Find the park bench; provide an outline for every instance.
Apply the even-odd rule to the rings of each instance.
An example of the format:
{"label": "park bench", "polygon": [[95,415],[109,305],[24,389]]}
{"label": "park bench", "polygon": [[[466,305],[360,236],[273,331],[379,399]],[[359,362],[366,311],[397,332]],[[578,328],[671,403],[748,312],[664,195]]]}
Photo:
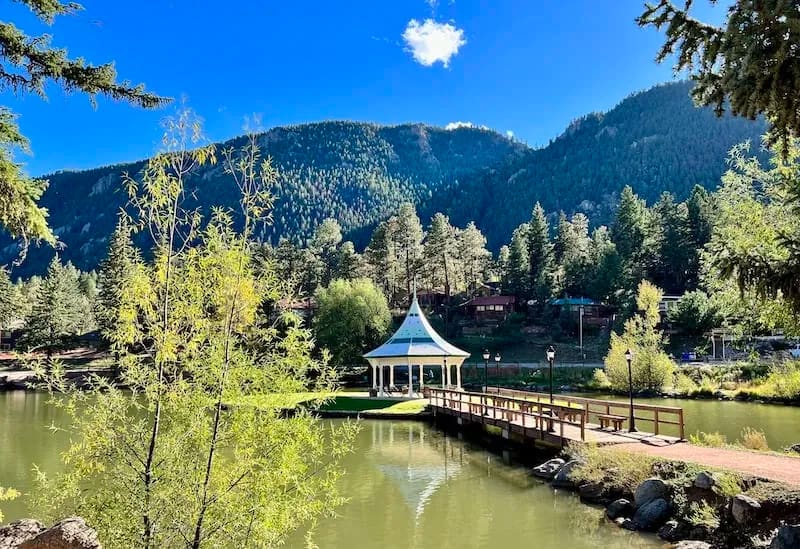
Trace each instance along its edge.
{"label": "park bench", "polygon": [[607,414],[599,414],[598,417],[600,424],[601,429],[613,426],[612,430],[617,431],[622,430],[622,422],[628,418],[622,416]]}

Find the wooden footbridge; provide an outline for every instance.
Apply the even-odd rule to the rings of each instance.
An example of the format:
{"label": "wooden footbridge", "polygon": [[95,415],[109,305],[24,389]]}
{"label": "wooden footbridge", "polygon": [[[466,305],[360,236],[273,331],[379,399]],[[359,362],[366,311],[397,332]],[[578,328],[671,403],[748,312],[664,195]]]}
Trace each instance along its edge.
{"label": "wooden footbridge", "polygon": [[489,387],[486,393],[476,393],[443,389],[425,388],[434,415],[454,416],[460,424],[478,424],[494,426],[501,429],[503,438],[521,438],[523,442],[538,441],[551,445],[563,446],[571,441],[591,442],[601,445],[623,444],[637,442],[662,446],[682,441],[685,436],[683,408],[634,403],[634,418],[639,427],[648,427],[650,431],[629,432],[627,425],[630,409],[630,403],[559,395],[554,395],[552,403],[550,395],[531,392]]}

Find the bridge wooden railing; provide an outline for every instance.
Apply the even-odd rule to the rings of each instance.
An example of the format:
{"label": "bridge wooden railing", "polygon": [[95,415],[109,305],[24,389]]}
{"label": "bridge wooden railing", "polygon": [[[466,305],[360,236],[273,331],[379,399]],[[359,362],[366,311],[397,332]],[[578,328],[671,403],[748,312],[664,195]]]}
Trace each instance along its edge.
{"label": "bridge wooden railing", "polygon": [[427,394],[432,406],[456,411],[477,417],[503,421],[526,428],[538,429],[542,432],[556,432],[556,427],[563,442],[565,426],[579,428],[580,440],[585,440],[585,428],[587,415],[582,407],[574,405],[559,405],[502,395],[429,388]]}
{"label": "bridge wooden railing", "polygon": [[[652,425],[652,432],[656,435],[663,434],[663,426],[672,426],[676,427],[681,440],[685,440],[685,428],[683,408],[646,404],[634,402],[634,419],[638,422],[647,422]],[[630,417],[630,402],[604,400],[557,394],[553,398],[559,402],[564,402],[578,406],[585,410],[585,420],[588,424],[593,417],[602,414],[608,415],[610,414]],[[530,400],[534,402],[549,402],[550,396],[548,394],[494,387],[487,387],[488,393]]]}

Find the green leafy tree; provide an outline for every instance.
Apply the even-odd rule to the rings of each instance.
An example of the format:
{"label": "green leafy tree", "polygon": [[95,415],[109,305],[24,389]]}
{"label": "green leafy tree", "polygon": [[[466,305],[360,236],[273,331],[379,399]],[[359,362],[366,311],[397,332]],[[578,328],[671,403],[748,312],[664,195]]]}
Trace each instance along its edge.
{"label": "green leafy tree", "polygon": [[710,262],[717,278],[734,280],[741,290],[751,291],[760,298],[783,301],[796,314],[800,309],[800,279],[797,274],[800,263],[800,218],[797,208],[800,185],[800,149],[793,140],[785,160],[774,152],[772,167],[765,168],[758,159],[748,155],[749,148],[747,144],[735,147],[729,155],[730,170],[723,176],[722,185],[716,199],[717,219],[708,248]]}
{"label": "green leafy tree", "polygon": [[800,45],[797,28],[800,23],[800,15],[794,2],[737,0],[728,7],[725,23],[719,27],[702,22],[690,15],[692,0],[685,0],[683,7],[676,6],[671,0],[661,0],[657,3],[647,3],[644,12],[636,19],[640,26],[666,27],[666,40],[656,58],[660,62],[677,56],[675,71],[688,71],[695,83],[692,96],[699,105],[713,106],[718,115],[722,114],[727,106],[733,114],[753,119],[765,113],[772,121],[774,138],[787,145],[790,138],[800,136],[800,63],[796,53]]}
{"label": "green leafy tree", "polygon": [[55,350],[64,344],[68,338],[79,333],[85,319],[86,309],[80,290],[78,272],[71,264],[62,265],[57,255],[51,262],[46,275],[38,289],[30,315],[27,319],[24,342],[30,348],[41,348],[45,350],[49,361]]}
{"label": "green leafy tree", "polygon": [[391,316],[386,299],[379,289],[368,279],[351,280],[334,280],[329,287],[320,289],[317,293],[318,310],[314,320],[314,328],[318,343],[331,352],[333,365],[354,365],[363,361],[362,355],[381,343],[386,335],[391,322]]}
{"label": "green leafy tree", "polygon": [[[113,64],[94,66],[81,59],[69,59],[66,50],[51,47],[49,35],[32,37],[25,34],[11,22],[1,21],[0,26],[0,90],[9,90],[18,95],[31,93],[44,97],[46,84],[54,83],[68,92],[81,90],[93,99],[98,94],[125,101],[147,108],[158,107],[166,100],[147,92],[142,85],[134,86],[127,82],[118,83]],[[15,162],[12,153],[16,147],[28,151],[28,141],[19,131],[14,114],[8,108],[0,107],[0,222],[9,233],[23,242],[23,253],[30,240],[54,243],[56,239],[46,224],[47,211],[37,204],[47,186],[45,181],[32,179],[25,175],[20,164]],[[16,0],[28,6],[43,23],[52,24],[56,16],[72,14],[81,9],[77,3],[63,3],[57,0]]]}
{"label": "green leafy tree", "polygon": [[339,252],[339,247],[342,241],[342,236],[341,227],[337,221],[328,217],[316,229],[310,244],[310,248],[316,264],[315,269],[318,273],[318,283],[323,286],[327,286],[330,282],[338,269]]}
{"label": "green leafy tree", "polygon": [[637,306],[637,313],[625,322],[623,334],[612,333],[610,349],[605,359],[606,374],[615,390],[627,390],[629,383],[627,364],[625,353],[629,348],[632,352],[632,383],[635,391],[659,391],[671,377],[675,365],[664,351],[665,338],[657,326],[660,320],[658,304],[662,296],[661,290],[647,281],[643,281],[639,284],[636,302]]}
{"label": "green leafy tree", "polygon": [[684,294],[675,306],[669,311],[668,320],[683,333],[694,336],[700,336],[719,325],[718,313],[708,295],[702,291],[692,291]]}
{"label": "green leafy tree", "polygon": [[230,210],[217,207],[202,230],[199,212],[184,209],[185,183],[197,167],[215,159],[214,151],[199,142],[199,126],[191,116],[183,113],[168,123],[167,150],[149,162],[139,184],[130,182],[133,205],[139,212],[137,222],[155,237],[152,263],[135,265],[121,296],[121,321],[112,337],[122,365],[122,385],[94,378],[89,391],[77,391],[65,383],[57,370],[49,380],[54,389],[68,393],[68,399],[58,399],[72,415],[73,442],[65,455],[66,472],[51,480],[42,475],[41,507],[55,517],[75,508],[98,530],[105,547],[267,547],[280,545],[289,531],[329,513],[341,501],[335,488],[339,476],[338,463],[348,446],[352,430],[349,425],[326,432],[309,411],[302,409],[289,418],[280,411],[303,394],[311,406],[334,388],[331,368],[312,359],[312,336],[293,314],[285,315],[279,331],[259,316],[264,301],[279,299],[283,285],[269,265],[256,263],[253,236],[258,222],[268,218],[275,173],[268,160],[262,158],[254,135],[240,150],[222,150],[223,168],[240,188],[244,225],[237,231]]}

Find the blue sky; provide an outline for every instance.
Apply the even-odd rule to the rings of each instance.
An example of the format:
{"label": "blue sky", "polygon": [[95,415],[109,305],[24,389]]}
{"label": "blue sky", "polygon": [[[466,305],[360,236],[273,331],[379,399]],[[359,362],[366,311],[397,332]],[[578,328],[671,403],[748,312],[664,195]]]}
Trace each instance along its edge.
{"label": "blue sky", "polygon": [[[54,44],[95,64],[114,60],[121,78],[145,83],[150,90],[166,96],[183,97],[205,119],[208,138],[217,141],[240,134],[246,116],[259,113],[264,127],[329,119],[350,119],[382,123],[423,122],[442,125],[462,120],[510,133],[533,146],[544,144],[561,132],[572,119],[592,111],[607,110],[630,93],[673,78],[670,65],[655,65],[654,58],[662,39],[656,31],[639,29],[633,21],[642,9],[642,0],[338,0],[249,0],[139,0],[135,2],[83,0],[84,12],[58,19],[51,28],[40,24],[19,4],[4,2],[3,20],[11,20],[28,34],[51,32]],[[169,110],[148,111],[102,99],[94,110],[85,96],[49,89],[47,102],[35,96],[16,97],[4,90],[0,102],[20,114],[19,124],[32,143],[32,156],[18,156],[33,176],[60,169],[77,169],[144,158],[157,150],[160,118]],[[698,2],[697,17],[719,21],[723,11]]]}

